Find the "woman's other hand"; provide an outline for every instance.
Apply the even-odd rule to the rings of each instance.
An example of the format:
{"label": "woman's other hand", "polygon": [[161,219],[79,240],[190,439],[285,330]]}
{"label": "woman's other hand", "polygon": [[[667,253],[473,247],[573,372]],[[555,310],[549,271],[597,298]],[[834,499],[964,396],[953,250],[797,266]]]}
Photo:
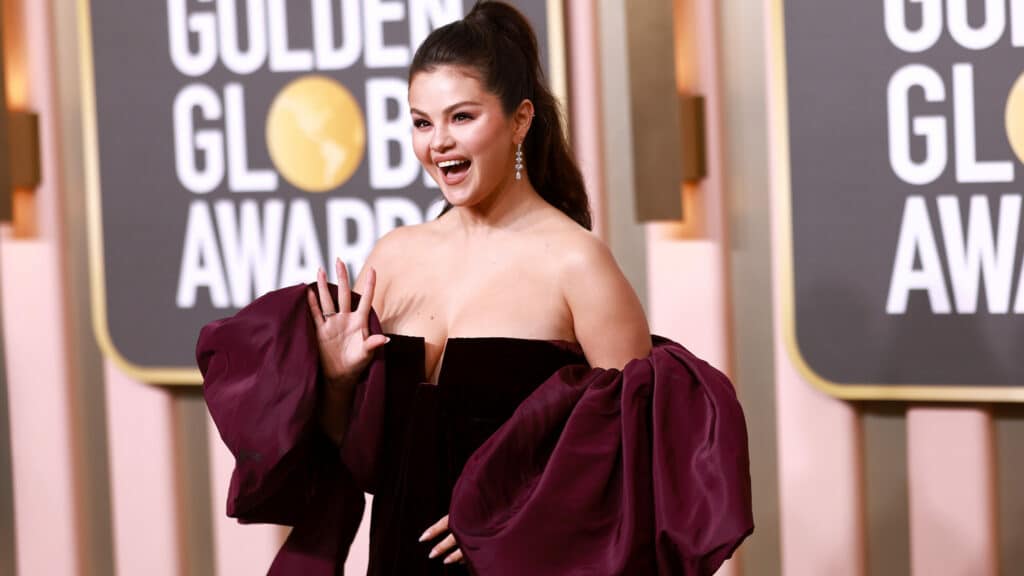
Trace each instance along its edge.
{"label": "woman's other hand", "polygon": [[426,530],[418,541],[423,542],[437,538],[442,535],[447,534],[439,543],[432,548],[428,556],[431,559],[447,554],[444,559],[443,564],[465,563],[463,555],[460,549],[456,548],[455,536],[448,531],[448,520],[449,516],[446,514],[443,518]]}
{"label": "woman's other hand", "polygon": [[323,374],[327,382],[321,422],[325,432],[340,445],[347,425],[348,408],[351,402],[352,387],[371,360],[374,350],[389,341],[385,335],[369,335],[369,316],[376,283],[376,273],[371,267],[366,271],[364,288],[356,310],[351,311],[351,293],[346,265],[336,258],[336,268],[338,279],[338,309],[336,310],[328,289],[326,274],[322,269],[318,271],[316,295],[311,289],[307,291],[309,309],[316,327],[320,361]]}

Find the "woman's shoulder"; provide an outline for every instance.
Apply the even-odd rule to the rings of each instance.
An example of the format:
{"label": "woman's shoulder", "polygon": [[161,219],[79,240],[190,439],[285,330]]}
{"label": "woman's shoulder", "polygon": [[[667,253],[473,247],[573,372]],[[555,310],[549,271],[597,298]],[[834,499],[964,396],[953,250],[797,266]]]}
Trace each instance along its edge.
{"label": "woman's shoulder", "polygon": [[544,231],[537,236],[546,246],[555,247],[557,256],[554,261],[560,272],[575,276],[609,268],[619,270],[610,250],[603,240],[571,219],[559,212],[560,216],[544,226]]}
{"label": "woman's shoulder", "polygon": [[393,263],[398,264],[424,248],[432,238],[438,234],[432,222],[426,223],[396,227],[377,240],[366,262],[376,268],[385,267]]}

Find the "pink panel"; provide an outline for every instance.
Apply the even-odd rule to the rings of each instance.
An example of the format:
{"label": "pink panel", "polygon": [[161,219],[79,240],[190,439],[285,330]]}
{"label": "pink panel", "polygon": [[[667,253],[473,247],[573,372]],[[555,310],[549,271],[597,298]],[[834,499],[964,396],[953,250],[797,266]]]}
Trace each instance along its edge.
{"label": "pink panel", "polygon": [[66,369],[62,296],[58,272],[57,253],[51,242],[19,241],[2,238],[0,242],[2,309],[10,418],[17,564],[18,574],[74,574],[78,572],[78,539],[75,532],[76,514],[70,422],[69,390]]}
{"label": "pink panel", "polygon": [[984,410],[958,407],[940,408],[921,407],[908,410],[907,419],[911,549],[912,573],[916,576],[939,574],[954,576],[997,576],[998,566],[994,444],[991,416]]}
{"label": "pink panel", "polygon": [[181,573],[183,564],[180,560],[183,551],[179,536],[179,494],[176,488],[172,410],[171,396],[165,389],[138,382],[125,375],[107,359],[105,367],[112,510],[115,551],[115,565],[118,575],[174,576]]}
{"label": "pink panel", "polygon": [[225,512],[230,476],[234,466],[234,458],[222,441],[211,419],[208,423],[209,433],[211,488],[214,535],[215,545],[216,574],[223,576],[238,574],[265,574],[287,533],[287,528],[267,525],[239,525],[236,520],[227,517]]}
{"label": "pink panel", "polygon": [[602,238],[607,238],[605,218],[604,185],[603,180],[600,87],[598,74],[600,66],[597,47],[597,23],[594,2],[590,0],[570,2],[566,3],[570,65],[570,102],[572,142],[575,154],[585,181],[591,205],[595,234]]}
{"label": "pink panel", "polygon": [[[776,329],[776,374],[781,531],[783,572],[788,576],[859,576],[865,573],[865,553],[861,462],[857,418],[852,406],[820,393],[798,375],[781,343],[783,335]],[[757,438],[752,438],[751,450],[757,450]]]}
{"label": "pink panel", "polygon": [[648,228],[648,298],[649,320],[653,332],[675,339],[713,365],[727,371],[729,359],[727,325],[725,310],[728,303],[722,268],[722,250],[718,243],[707,240],[674,241],[667,239],[658,239],[657,229]]}
{"label": "pink panel", "polygon": [[369,542],[369,533],[372,504],[372,495],[366,495],[366,507],[363,518],[355,539],[349,553],[349,557],[345,565],[345,574],[358,575],[366,574],[368,564]]}

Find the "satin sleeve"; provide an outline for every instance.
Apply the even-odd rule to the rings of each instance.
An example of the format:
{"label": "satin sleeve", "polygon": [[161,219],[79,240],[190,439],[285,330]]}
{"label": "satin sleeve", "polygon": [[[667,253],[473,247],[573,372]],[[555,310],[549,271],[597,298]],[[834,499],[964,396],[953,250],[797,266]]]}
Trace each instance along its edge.
{"label": "satin sleeve", "polygon": [[649,357],[630,362],[622,371],[572,366],[561,369],[524,401],[508,421],[471,456],[453,492],[449,521],[460,547],[476,574],[507,575],[625,574],[712,575],[753,530],[747,437],[743,413],[731,383],[724,375],[677,344],[657,337]]}
{"label": "satin sleeve", "polygon": [[[381,393],[385,380],[383,352],[379,349],[357,385],[348,434],[340,450],[319,428],[318,413],[322,383],[315,326],[309,313],[304,284],[268,293],[231,317],[210,323],[201,330],[197,345],[197,362],[204,378],[203,392],[210,413],[224,443],[235,458],[227,502],[227,515],[245,523],[274,523],[295,527],[272,565],[271,574],[334,574],[344,560],[364,512],[364,490],[371,489],[375,478],[380,425],[365,421],[383,410]],[[375,315],[371,314],[371,334],[382,331]],[[331,286],[332,296],[337,303],[336,286]],[[353,294],[353,308],[359,299]]]}

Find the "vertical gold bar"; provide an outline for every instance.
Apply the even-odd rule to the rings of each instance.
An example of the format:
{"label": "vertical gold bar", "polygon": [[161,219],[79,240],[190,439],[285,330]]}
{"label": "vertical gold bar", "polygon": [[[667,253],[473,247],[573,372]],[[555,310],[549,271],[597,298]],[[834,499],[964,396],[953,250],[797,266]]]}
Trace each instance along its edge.
{"label": "vertical gold bar", "polygon": [[10,179],[12,188],[33,189],[38,187],[41,181],[41,169],[39,139],[39,127],[38,116],[33,113],[22,111],[12,111],[7,113],[7,125]]}
{"label": "vertical gold bar", "polygon": [[689,95],[681,95],[680,100],[681,156],[682,179],[687,182],[695,182],[702,179],[707,175],[705,135],[705,102],[703,96]]}

